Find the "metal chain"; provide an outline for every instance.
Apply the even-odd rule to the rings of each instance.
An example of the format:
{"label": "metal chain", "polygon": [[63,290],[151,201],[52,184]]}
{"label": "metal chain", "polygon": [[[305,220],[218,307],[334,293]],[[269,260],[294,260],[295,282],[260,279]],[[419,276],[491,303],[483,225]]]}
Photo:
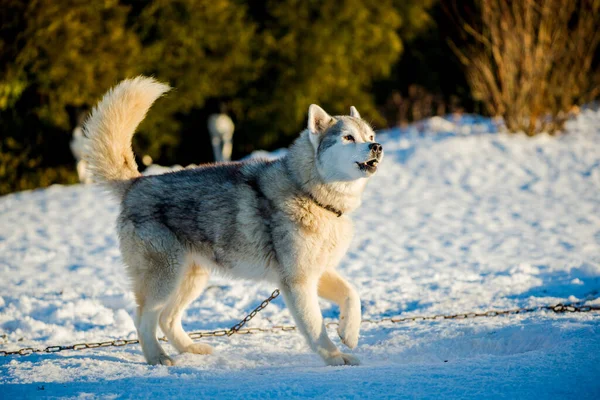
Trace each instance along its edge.
{"label": "metal chain", "polygon": [[[50,346],[43,348],[36,348],[28,347],[13,351],[6,351],[0,350],[0,356],[23,356],[35,353],[53,353],[68,350],[80,350],[97,348],[102,347],[119,347],[127,345],[139,343],[139,339],[120,339],[116,340],[92,343],[82,343],[71,345],[62,345]],[[188,333],[191,339],[199,339],[205,337],[209,337],[230,336],[234,334],[244,334],[255,333],[257,328],[252,328],[240,329],[253,318],[273,300],[281,294],[277,288],[271,295],[242,320],[229,329],[210,331],[201,331]],[[157,340],[167,342],[166,337],[161,337]],[[266,332],[269,330],[262,330]]]}
{"label": "metal chain", "polygon": [[280,295],[279,289],[277,289],[257,307],[244,318],[239,322],[227,330],[214,331],[210,332],[193,332],[189,334],[191,339],[198,339],[203,337],[212,336],[230,336],[237,333],[250,333],[248,332],[240,332],[241,328],[248,322],[252,319],[261,311],[272,301]]}
{"label": "metal chain", "polygon": [[[385,323],[397,323],[436,320],[468,319],[482,317],[494,317],[504,315],[513,315],[529,313],[537,311],[551,311],[556,313],[599,312],[600,306],[581,305],[581,303],[574,303],[570,304],[562,304],[504,310],[491,310],[483,312],[476,312],[453,314],[449,315],[441,314],[426,316],[396,317],[386,317],[379,319],[363,319],[362,323],[380,324]],[[298,327],[290,325],[286,326],[281,325],[268,328],[241,328],[253,318],[273,300],[280,295],[280,291],[277,289],[257,307],[243,319],[229,329],[210,331],[198,331],[189,333],[190,339],[198,339],[208,337],[230,336],[234,334],[244,334],[267,333],[295,331]],[[80,350],[104,347],[119,347],[139,343],[139,339],[120,339],[109,341],[90,343],[84,343],[62,346],[50,346],[43,348],[23,348],[13,351],[0,351],[0,356],[23,356],[35,353],[53,353],[68,350]],[[340,325],[333,321],[326,324],[327,328]],[[169,341],[164,337],[160,337],[160,341]]]}

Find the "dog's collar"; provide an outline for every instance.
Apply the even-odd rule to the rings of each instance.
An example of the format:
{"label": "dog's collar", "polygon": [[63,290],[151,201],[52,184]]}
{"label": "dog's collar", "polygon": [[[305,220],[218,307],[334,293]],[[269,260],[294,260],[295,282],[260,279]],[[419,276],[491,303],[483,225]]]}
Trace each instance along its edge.
{"label": "dog's collar", "polygon": [[305,191],[302,192],[313,202],[318,206],[335,214],[336,214],[338,218],[342,216],[344,214],[340,210],[330,205],[323,204],[321,203],[316,199],[315,199],[313,195]]}
{"label": "dog's collar", "polygon": [[322,208],[337,215],[338,218],[342,216],[343,212],[336,208],[328,204],[324,204],[319,201],[309,192],[303,189],[302,185],[298,182],[296,180],[293,173],[288,164],[287,156],[283,162],[285,166],[289,173],[290,179],[298,191],[299,191],[306,197],[310,199],[313,203]]}

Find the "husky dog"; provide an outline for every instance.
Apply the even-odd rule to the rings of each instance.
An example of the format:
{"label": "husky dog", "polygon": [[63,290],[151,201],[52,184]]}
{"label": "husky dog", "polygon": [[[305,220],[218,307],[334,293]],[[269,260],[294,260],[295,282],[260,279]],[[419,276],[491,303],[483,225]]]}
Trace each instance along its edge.
{"label": "husky dog", "polygon": [[283,158],[273,161],[253,161],[215,164],[153,176],[140,176],[130,144],[134,131],[154,101],[169,90],[168,86],[145,76],[120,82],[106,94],[85,122],[84,130],[89,141],[85,157],[93,177],[106,185],[121,203],[117,226],[122,256],[133,287],[137,306],[136,326],[145,358],[149,364],[173,365],[173,359],[167,355],[157,340],[157,324],[179,352],[209,354],[213,350],[206,344],[193,342],[182,328],[181,317],[186,307],[203,291],[212,272],[243,279],[265,280],[278,285],[298,327],[310,346],[329,365],[358,365],[358,358],[341,352],[328,337],[318,302],[319,296],[338,304],[340,308],[339,336],[346,346],[353,348],[357,345],[361,320],[361,306],[357,291],[334,269],[348,249],[353,233],[353,226],[348,214],[360,206],[362,193],[368,180],[376,171],[383,157],[382,146],[375,142],[375,133],[352,106],[349,116],[331,116],[315,104],[308,109],[308,125]]}

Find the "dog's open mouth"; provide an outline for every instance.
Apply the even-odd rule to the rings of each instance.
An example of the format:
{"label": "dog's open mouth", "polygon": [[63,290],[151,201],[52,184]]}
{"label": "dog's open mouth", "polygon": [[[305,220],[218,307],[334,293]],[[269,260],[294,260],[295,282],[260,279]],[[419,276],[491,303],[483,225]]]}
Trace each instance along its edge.
{"label": "dog's open mouth", "polygon": [[372,159],[364,162],[356,162],[356,163],[361,171],[365,171],[371,173],[372,173],[376,172],[379,161],[375,158]]}

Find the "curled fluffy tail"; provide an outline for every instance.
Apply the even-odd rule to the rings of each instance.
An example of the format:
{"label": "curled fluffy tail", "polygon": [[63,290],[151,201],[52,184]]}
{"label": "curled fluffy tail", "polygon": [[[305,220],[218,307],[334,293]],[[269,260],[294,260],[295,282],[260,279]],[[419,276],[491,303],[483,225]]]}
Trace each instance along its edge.
{"label": "curled fluffy tail", "polygon": [[[85,122],[83,127],[87,140],[84,158],[88,165],[88,169],[95,182],[103,182],[120,181],[140,176],[131,146],[132,139],[137,127],[154,101],[170,89],[168,85],[158,82],[152,78],[140,76],[133,79],[124,80],[106,93]],[[121,184],[114,184],[114,189],[119,193]]]}

